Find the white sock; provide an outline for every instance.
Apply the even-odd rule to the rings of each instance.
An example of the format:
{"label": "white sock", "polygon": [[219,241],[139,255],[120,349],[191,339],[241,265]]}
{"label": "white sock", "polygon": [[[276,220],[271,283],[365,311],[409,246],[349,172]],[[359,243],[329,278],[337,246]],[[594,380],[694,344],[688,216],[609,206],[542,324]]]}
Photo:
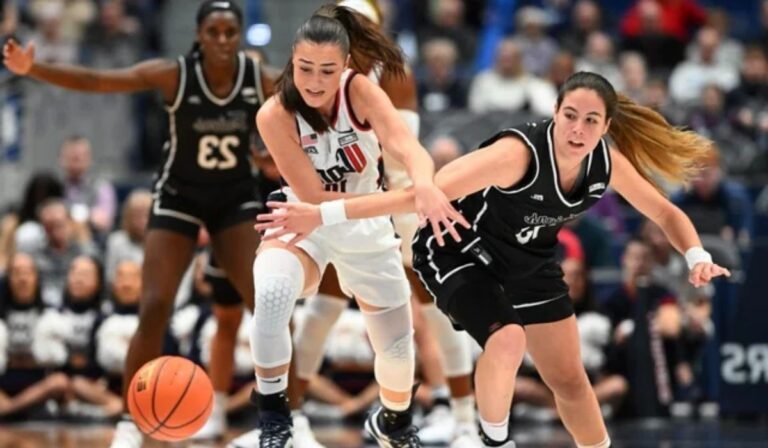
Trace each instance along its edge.
{"label": "white sock", "polygon": [[611,444],[610,438],[606,434],[606,438],[601,442],[597,444],[593,445],[585,445],[577,444],[577,448],[609,448]]}
{"label": "white sock", "polygon": [[276,394],[284,391],[287,389],[288,377],[288,373],[287,373],[274,377],[268,378],[264,378],[257,376],[257,387],[259,392],[263,395],[267,395]]}
{"label": "white sock", "polygon": [[225,392],[221,392],[217,391],[214,395],[214,403],[213,407],[214,411],[223,412],[221,413],[226,413],[226,407],[228,399],[228,394]]}
{"label": "white sock", "polygon": [[393,411],[402,412],[407,410],[410,405],[410,400],[402,402],[394,402],[385,398],[381,393],[379,396],[379,398],[382,404],[385,408]]}
{"label": "white sock", "polygon": [[509,415],[502,421],[495,423],[486,421],[480,415],[480,422],[483,432],[492,440],[496,442],[503,442],[507,440],[509,435],[508,429]]}
{"label": "white sock", "polygon": [[433,400],[443,399],[448,400],[450,396],[450,391],[447,385],[443,385],[432,388],[431,392],[431,396]]}
{"label": "white sock", "polygon": [[457,424],[469,424],[476,425],[476,419],[475,400],[473,395],[469,395],[464,397],[456,398],[451,398],[451,409]]}

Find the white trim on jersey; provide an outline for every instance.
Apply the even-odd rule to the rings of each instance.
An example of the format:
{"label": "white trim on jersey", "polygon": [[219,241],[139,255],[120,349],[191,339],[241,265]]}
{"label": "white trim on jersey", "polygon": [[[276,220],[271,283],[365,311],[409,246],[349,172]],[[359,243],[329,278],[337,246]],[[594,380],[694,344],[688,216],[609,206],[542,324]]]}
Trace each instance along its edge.
{"label": "white trim on jersey", "polygon": [[[552,168],[554,185],[557,194],[562,203],[571,208],[579,206],[583,202],[583,198],[575,203],[567,201],[560,188],[559,173],[557,167],[553,147],[552,137],[550,131],[552,128],[554,122],[551,122],[547,130],[548,149],[550,158],[550,164]],[[585,175],[585,179],[589,175],[588,171]]]}
{"label": "white trim on jersey", "polygon": [[244,77],[245,69],[245,56],[243,52],[238,52],[238,72],[237,79],[230,92],[226,98],[220,98],[213,94],[207,84],[203,73],[201,64],[197,60],[195,63],[195,71],[200,85],[203,92],[210,101],[219,106],[225,106],[231,102],[237,95],[240,91]]}
{"label": "white trim on jersey", "polygon": [[606,143],[604,138],[601,138],[601,142],[606,168],[606,174],[610,174],[611,166],[611,162],[609,150],[608,146]]}
{"label": "white trim on jersey", "polygon": [[250,58],[253,63],[254,67],[254,78],[255,86],[257,90],[257,94],[259,99],[259,104],[262,105],[265,103],[265,99],[264,94],[262,82],[261,66],[260,62],[256,59]]}
{"label": "white trim on jersey", "polygon": [[263,206],[263,203],[259,201],[249,201],[241,204],[239,207],[242,210],[252,208],[258,208]]}
{"label": "white trim on jersey", "polygon": [[186,88],[187,76],[186,65],[185,60],[183,56],[178,56],[179,70],[179,83],[175,97],[173,102],[170,106],[166,105],[165,107],[167,111],[171,113],[175,113],[179,107],[183,98]]}
{"label": "white trim on jersey", "polygon": [[539,175],[540,169],[540,164],[536,148],[531,142],[525,134],[518,130],[513,128],[507,130],[513,132],[522,138],[525,142],[527,146],[531,151],[533,155],[536,165],[536,171],[533,179],[526,185],[520,188],[514,190],[506,189],[500,187],[494,186],[496,190],[504,194],[515,194],[523,191],[527,189],[533,185],[536,181]]}

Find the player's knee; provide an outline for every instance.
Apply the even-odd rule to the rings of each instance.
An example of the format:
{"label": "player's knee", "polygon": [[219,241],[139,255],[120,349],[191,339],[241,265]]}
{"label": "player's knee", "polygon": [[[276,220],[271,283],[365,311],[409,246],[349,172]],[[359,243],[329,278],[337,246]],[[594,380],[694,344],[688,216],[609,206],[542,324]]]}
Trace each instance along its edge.
{"label": "player's knee", "polygon": [[526,342],[525,333],[521,326],[513,324],[509,324],[491,334],[486,343],[484,351],[487,359],[491,360],[496,368],[508,370],[517,370],[521,364],[525,351],[525,346]]}
{"label": "player's knee", "polygon": [[256,331],[262,334],[274,334],[282,331],[289,324],[294,304],[302,290],[304,282],[304,272],[300,261],[296,255],[287,250],[279,248],[270,248],[260,253],[256,259],[253,266],[254,288],[254,322],[256,326]]}
{"label": "player's knee", "polygon": [[63,393],[68,390],[70,386],[70,382],[68,377],[62,373],[54,373],[47,378],[46,383],[48,389],[50,393]]}
{"label": "player's knee", "polygon": [[568,401],[573,401],[581,399],[584,395],[589,393],[591,388],[588,378],[584,369],[581,365],[575,365],[569,368],[558,369],[555,374],[550,375],[546,379],[547,384],[556,396],[560,399]]}

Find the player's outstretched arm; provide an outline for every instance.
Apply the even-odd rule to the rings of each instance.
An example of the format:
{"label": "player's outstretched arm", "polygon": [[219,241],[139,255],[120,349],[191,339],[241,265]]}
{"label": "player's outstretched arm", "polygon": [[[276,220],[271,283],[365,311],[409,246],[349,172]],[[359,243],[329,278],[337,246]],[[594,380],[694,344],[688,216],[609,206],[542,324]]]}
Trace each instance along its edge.
{"label": "player's outstretched arm", "polygon": [[[328,202],[318,205],[299,203],[268,203],[274,209],[272,213],[259,215],[258,219],[260,223],[256,225],[256,230],[279,229],[264,239],[271,239],[290,233],[296,234],[295,241],[299,241],[321,225],[348,219],[359,219],[396,214],[411,213],[416,210],[415,193],[410,188],[349,198],[341,202]],[[524,176],[532,155],[515,137],[505,137],[484,148],[476,150],[449,163],[435,175],[435,183],[450,200],[456,199],[492,186],[505,188],[514,185]],[[456,222],[468,228],[470,224],[459,213],[450,217]],[[461,241],[458,233],[450,225],[449,232],[454,240]],[[442,232],[436,232],[435,236],[439,244],[444,244]],[[342,205],[340,210],[334,207]]]}
{"label": "player's outstretched arm", "polygon": [[9,70],[18,76],[28,76],[37,80],[69,89],[87,92],[102,93],[131,92],[156,89],[160,89],[167,100],[172,99],[176,89],[178,66],[177,61],[162,59],[154,59],[142,62],[127,68],[104,70],[97,70],[80,66],[61,64],[48,64],[35,61],[35,48],[34,43],[30,43],[23,47],[14,40],[10,40],[3,46],[3,55],[4,63]]}
{"label": "player's outstretched arm", "polygon": [[712,258],[702,247],[700,239],[693,224],[686,214],[661,194],[646,180],[641,176],[627,158],[616,149],[611,148],[611,159],[613,165],[610,184],[620,194],[640,212],[658,225],[665,233],[673,247],[685,256],[690,271],[689,280],[694,286],[699,287],[709,282],[712,278],[723,275],[730,276],[730,271],[712,262]]}

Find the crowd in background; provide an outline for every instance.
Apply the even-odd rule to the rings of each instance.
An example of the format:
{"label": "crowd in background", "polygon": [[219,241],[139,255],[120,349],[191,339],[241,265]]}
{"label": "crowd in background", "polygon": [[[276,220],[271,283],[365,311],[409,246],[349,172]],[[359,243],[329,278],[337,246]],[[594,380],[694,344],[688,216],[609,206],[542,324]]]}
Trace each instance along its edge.
{"label": "crowd in background", "polygon": [[[438,167],[467,152],[497,128],[551,114],[560,85],[576,70],[602,73],[624,95],[661,113],[671,123],[694,130],[714,140],[718,154],[703,163],[700,175],[688,189],[666,192],[692,219],[716,262],[738,272],[755,241],[768,233],[759,223],[768,213],[768,13],[768,1],[759,2],[762,28],[734,33],[730,27],[732,10],[711,8],[695,0],[636,0],[619,15],[594,0],[517,1],[484,64],[480,56],[489,43],[487,30],[495,24],[492,0],[383,1],[393,35],[409,54],[417,77],[423,141]],[[41,417],[113,418],[121,413],[120,376],[129,338],[135,329],[141,290],[142,241],[153,197],[147,187],[107,176],[92,167],[93,149],[88,135],[73,135],[61,129],[57,167],[33,174],[0,216],[0,420],[31,415]],[[717,412],[699,404],[717,401],[707,384],[706,349],[717,333],[710,313],[719,289],[689,287],[685,262],[653,223],[640,220],[616,194],[608,194],[594,209],[561,231],[560,252],[582,339],[582,357],[606,415],[624,417]],[[147,0],[4,0],[0,14],[0,34],[37,42],[37,59],[48,62],[79,62],[98,67],[121,67],[162,52],[158,17],[164,2]],[[310,391],[324,416],[346,417],[365,410],[374,361],[359,315],[349,309],[333,333],[326,364]],[[199,235],[200,254],[189,270],[176,299],[177,307],[165,349],[207,363],[214,324],[204,270],[208,236]],[[141,96],[131,99],[131,130],[137,135],[131,162],[135,170],[153,169],[159,159],[164,127],[160,100]],[[515,417],[555,420],[554,399],[530,364],[517,384]],[[233,411],[246,405],[252,373],[246,331],[242,332],[237,348]],[[40,88],[31,82],[22,89]]]}

